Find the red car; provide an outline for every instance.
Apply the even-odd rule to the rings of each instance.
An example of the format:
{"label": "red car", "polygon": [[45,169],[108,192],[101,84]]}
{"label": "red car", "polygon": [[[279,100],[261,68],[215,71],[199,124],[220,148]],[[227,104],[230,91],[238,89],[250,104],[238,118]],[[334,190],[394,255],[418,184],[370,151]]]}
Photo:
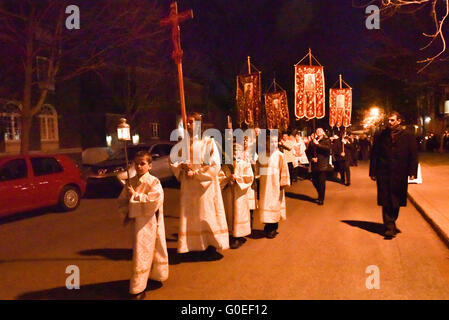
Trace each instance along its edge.
{"label": "red car", "polygon": [[19,155],[15,156],[0,157],[0,216],[5,216],[18,212],[57,205],[66,212],[77,208],[84,193],[86,188],[86,184],[77,165],[68,157],[63,155]]}

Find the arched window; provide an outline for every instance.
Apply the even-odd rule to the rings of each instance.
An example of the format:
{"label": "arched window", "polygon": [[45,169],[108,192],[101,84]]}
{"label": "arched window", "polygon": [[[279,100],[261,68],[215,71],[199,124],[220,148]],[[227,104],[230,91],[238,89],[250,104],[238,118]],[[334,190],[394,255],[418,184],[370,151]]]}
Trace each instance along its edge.
{"label": "arched window", "polygon": [[21,119],[21,109],[20,104],[16,102],[10,101],[0,108],[0,124],[3,128],[2,133],[4,134],[4,138],[5,142],[11,142],[20,141]]}
{"label": "arched window", "polygon": [[42,106],[41,111],[39,115],[40,123],[40,131],[41,141],[59,141],[58,132],[58,120],[56,111],[53,106],[49,105],[50,104],[46,104]]}

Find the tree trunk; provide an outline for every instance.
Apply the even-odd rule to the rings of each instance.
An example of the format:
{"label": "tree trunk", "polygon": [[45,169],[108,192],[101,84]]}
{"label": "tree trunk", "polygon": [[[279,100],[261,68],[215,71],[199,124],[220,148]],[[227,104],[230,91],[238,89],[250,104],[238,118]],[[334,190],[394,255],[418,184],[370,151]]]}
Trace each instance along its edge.
{"label": "tree trunk", "polygon": [[25,65],[25,80],[23,94],[21,118],[21,154],[26,154],[29,150],[30,133],[32,117],[31,110],[31,105],[32,101],[31,97],[32,93],[32,87],[33,61],[32,57],[33,45],[33,40],[31,35],[28,39],[26,47],[27,55]]}

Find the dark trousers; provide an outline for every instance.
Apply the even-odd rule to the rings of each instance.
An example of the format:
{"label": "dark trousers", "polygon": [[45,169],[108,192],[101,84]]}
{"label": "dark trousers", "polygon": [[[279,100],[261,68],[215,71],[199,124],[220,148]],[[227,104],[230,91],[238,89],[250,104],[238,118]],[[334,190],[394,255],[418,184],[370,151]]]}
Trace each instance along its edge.
{"label": "dark trousers", "polygon": [[316,172],[312,172],[312,182],[314,186],[318,193],[318,200],[323,201],[324,201],[325,195],[326,172],[327,171],[314,171]]}
{"label": "dark trousers", "polygon": [[340,173],[341,178],[341,182],[345,184],[350,184],[350,168],[349,166],[345,166],[341,168]]}
{"label": "dark trousers", "polygon": [[382,208],[383,220],[385,227],[389,230],[394,230],[396,227],[395,223],[398,218],[399,211],[399,207],[397,208],[392,207],[388,206],[383,206]]}
{"label": "dark trousers", "polygon": [[264,229],[265,232],[277,231],[278,227],[278,223],[266,223]]}
{"label": "dark trousers", "polygon": [[294,163],[290,162],[289,161],[288,166],[290,178],[290,183],[291,183],[297,180],[297,172],[293,166],[293,164]]}

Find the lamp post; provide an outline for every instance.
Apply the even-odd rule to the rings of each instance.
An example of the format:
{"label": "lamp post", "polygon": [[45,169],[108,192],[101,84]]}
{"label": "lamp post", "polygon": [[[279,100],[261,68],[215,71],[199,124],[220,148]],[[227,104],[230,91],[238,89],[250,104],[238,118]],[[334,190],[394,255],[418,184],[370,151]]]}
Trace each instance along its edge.
{"label": "lamp post", "polygon": [[126,183],[128,187],[129,185],[129,177],[130,179],[129,172],[129,164],[127,150],[127,141],[131,140],[130,130],[130,126],[126,123],[126,119],[125,118],[121,118],[119,124],[117,128],[117,132],[118,140],[120,141],[124,141],[124,146],[126,166],[127,176]]}

